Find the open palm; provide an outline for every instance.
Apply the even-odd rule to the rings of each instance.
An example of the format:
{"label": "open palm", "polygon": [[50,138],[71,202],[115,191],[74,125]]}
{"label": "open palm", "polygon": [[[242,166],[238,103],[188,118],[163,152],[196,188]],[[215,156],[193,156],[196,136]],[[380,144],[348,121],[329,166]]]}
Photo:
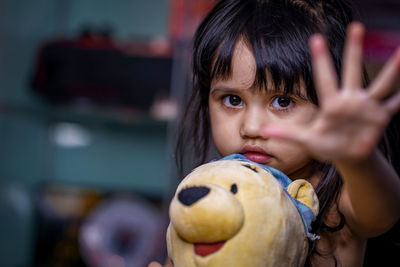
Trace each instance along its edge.
{"label": "open palm", "polygon": [[339,160],[358,160],[370,155],[376,146],[391,118],[400,108],[400,92],[394,92],[393,86],[400,69],[400,49],[397,49],[394,55],[385,65],[380,73],[368,88],[362,88],[362,43],[365,30],[361,23],[355,22],[349,26],[344,53],[342,75],[342,83],[339,87],[337,78],[326,42],[321,35],[314,35],[310,41],[315,84],[317,89],[320,105],[318,113],[313,120],[305,124],[277,124],[264,127],[262,135],[270,137],[275,137],[288,140],[299,144],[314,157],[320,160],[334,161]]}

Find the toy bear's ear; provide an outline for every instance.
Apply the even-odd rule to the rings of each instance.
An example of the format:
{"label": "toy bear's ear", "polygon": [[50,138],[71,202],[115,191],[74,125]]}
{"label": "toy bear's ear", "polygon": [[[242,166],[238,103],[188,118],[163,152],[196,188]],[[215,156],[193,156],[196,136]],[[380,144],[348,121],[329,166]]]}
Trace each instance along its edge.
{"label": "toy bear's ear", "polygon": [[287,188],[287,192],[293,197],[307,206],[311,209],[315,216],[317,216],[319,211],[319,202],[316,194],[313,187],[310,183],[305,180],[301,179],[298,179],[289,184]]}

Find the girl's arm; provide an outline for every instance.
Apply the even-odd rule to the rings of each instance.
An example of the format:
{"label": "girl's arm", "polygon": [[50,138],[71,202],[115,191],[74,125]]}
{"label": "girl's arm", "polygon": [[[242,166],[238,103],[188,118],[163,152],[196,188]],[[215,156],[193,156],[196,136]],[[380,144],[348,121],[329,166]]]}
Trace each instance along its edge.
{"label": "girl's arm", "polygon": [[400,215],[400,185],[399,178],[392,167],[377,149],[377,145],[392,116],[400,109],[400,92],[393,90],[393,84],[400,70],[400,47],[394,54],[377,77],[368,88],[362,90],[362,43],[365,30],[361,23],[352,23],[349,27],[345,47],[343,63],[342,84],[339,89],[338,81],[326,42],[321,35],[316,35],[311,38],[310,43],[315,83],[320,103],[320,110],[314,119],[305,125],[270,125],[263,129],[263,136],[282,138],[299,144],[307,152],[318,160],[333,162],[337,167],[344,181],[339,207],[352,231],[362,237],[368,237],[378,235],[389,229],[398,219]]}
{"label": "girl's arm", "polygon": [[347,223],[352,230],[360,236],[369,237],[376,236],[385,232],[398,220],[400,213],[400,180],[396,173],[378,149],[375,149],[371,155],[366,158],[356,162],[344,161],[337,161],[336,165],[344,180],[344,185],[339,205],[340,211],[345,215]]}

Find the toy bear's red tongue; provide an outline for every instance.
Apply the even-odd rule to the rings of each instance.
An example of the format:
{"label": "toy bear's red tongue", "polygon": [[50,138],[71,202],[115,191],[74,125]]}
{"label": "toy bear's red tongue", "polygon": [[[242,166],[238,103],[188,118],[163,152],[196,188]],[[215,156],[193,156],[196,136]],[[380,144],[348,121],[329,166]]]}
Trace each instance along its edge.
{"label": "toy bear's red tongue", "polygon": [[223,242],[211,243],[195,243],[194,246],[194,250],[197,255],[205,257],[206,256],[217,251],[224,245],[225,241],[221,241]]}

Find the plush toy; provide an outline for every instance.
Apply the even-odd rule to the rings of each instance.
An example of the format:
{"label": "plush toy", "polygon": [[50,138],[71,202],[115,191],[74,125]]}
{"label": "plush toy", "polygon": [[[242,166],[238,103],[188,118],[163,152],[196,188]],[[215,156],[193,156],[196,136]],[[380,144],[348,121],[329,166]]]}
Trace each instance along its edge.
{"label": "plush toy", "polygon": [[317,236],[310,233],[310,225],[318,212],[318,200],[311,184],[304,180],[298,180],[292,181],[281,172],[272,168],[249,161],[241,155],[235,154],[225,158],[202,165],[193,171],[180,183],[170,204],[169,212],[171,221],[167,231],[167,238],[168,254],[176,267],[215,267],[228,266],[232,267],[303,266],[311,243]]}

